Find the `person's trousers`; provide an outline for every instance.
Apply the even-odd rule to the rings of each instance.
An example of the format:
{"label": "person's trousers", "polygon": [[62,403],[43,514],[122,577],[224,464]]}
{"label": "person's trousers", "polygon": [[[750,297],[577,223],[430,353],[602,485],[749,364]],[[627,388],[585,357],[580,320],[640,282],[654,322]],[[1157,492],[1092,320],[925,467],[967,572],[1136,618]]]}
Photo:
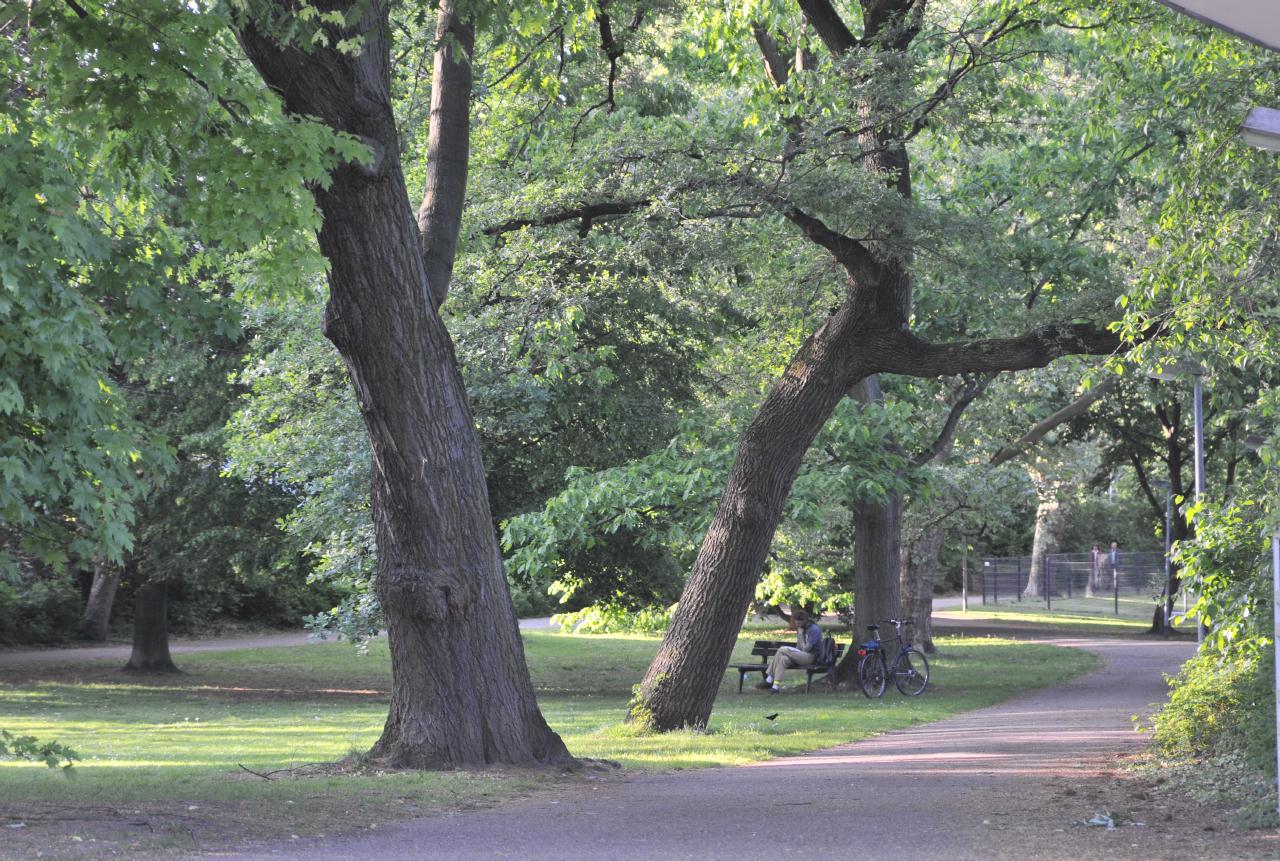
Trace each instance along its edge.
{"label": "person's trousers", "polygon": [[779,648],[771,661],[769,668],[769,673],[775,684],[780,682],[786,669],[790,667],[811,665],[815,660],[814,654],[802,651],[798,647],[784,646]]}

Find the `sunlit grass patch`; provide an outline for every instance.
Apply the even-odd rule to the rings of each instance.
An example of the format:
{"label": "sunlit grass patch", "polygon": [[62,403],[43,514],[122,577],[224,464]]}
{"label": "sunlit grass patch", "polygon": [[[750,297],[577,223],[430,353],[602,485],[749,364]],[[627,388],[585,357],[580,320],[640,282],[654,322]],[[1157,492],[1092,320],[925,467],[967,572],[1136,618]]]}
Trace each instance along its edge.
{"label": "sunlit grass patch", "polygon": [[[1054,598],[1050,609],[1042,599],[982,604],[971,595],[968,612],[958,609],[934,610],[934,619],[944,623],[951,620],[973,622],[988,622],[1066,629],[1076,633],[1125,634],[1142,633],[1150,628],[1156,604],[1152,596],[1130,594],[1120,596],[1118,615],[1114,596],[1095,597]],[[1194,632],[1194,620],[1175,626],[1181,632]],[[1175,605],[1175,620],[1178,609]]]}

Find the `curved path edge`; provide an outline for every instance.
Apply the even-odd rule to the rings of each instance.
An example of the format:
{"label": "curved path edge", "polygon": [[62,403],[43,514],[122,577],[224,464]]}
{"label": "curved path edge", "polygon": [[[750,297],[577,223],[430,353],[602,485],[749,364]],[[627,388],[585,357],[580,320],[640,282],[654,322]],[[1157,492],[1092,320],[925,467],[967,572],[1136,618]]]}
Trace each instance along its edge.
{"label": "curved path edge", "polygon": [[1142,750],[1147,737],[1134,731],[1133,715],[1147,715],[1167,694],[1166,680],[1195,648],[1183,642],[1067,637],[1042,641],[1089,650],[1104,658],[1104,667],[1056,687],[1037,691],[985,709],[842,746],[743,766],[641,776],[626,781],[605,781],[578,792],[516,801],[491,810],[439,816],[382,827],[375,833],[327,841],[300,841],[228,854],[235,859],[370,859],[491,858],[720,859],[773,861],[787,855],[850,857],[865,859],[993,859],[1170,858],[1157,828],[1082,828],[1078,823],[1096,813],[1088,798],[1066,799],[1047,819],[1061,826],[1040,831],[1009,829],[1010,817],[1027,817],[1027,798],[1044,798],[1048,789],[1109,772],[1118,758]]}

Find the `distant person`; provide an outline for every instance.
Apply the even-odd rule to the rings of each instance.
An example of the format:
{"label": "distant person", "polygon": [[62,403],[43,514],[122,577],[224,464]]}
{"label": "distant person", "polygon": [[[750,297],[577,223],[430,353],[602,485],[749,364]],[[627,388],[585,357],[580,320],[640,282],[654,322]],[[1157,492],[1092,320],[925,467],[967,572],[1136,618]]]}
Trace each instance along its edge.
{"label": "distant person", "polygon": [[814,664],[822,639],[821,629],[807,612],[797,608],[792,615],[790,624],[797,632],[796,647],[784,646],[779,648],[770,662],[765,681],[756,686],[760,689],[769,689],[773,693],[780,693],[780,683],[787,668],[805,666]]}
{"label": "distant person", "polygon": [[1095,543],[1090,552],[1089,575],[1086,588],[1086,597],[1090,598],[1094,596],[1095,591],[1101,588],[1101,575],[1104,557],[1105,555],[1101,549],[1099,544]]}
{"label": "distant person", "polygon": [[1118,542],[1113,540],[1110,544],[1110,548],[1107,555],[1107,564],[1111,571],[1113,580],[1112,585],[1113,590],[1118,589],[1118,579],[1122,562]]}

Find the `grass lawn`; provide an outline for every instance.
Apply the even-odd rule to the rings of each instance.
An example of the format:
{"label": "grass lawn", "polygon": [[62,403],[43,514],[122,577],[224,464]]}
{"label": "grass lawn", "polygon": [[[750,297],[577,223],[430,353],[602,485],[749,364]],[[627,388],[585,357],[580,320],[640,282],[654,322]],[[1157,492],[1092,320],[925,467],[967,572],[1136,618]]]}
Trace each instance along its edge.
{"label": "grass lawn", "polygon": [[[1092,598],[1054,598],[1051,610],[1042,599],[983,604],[971,595],[968,612],[955,608],[934,611],[934,622],[945,625],[949,621],[977,624],[983,622],[1021,627],[1050,628],[1066,633],[1134,635],[1149,631],[1155,606],[1153,598],[1147,594],[1135,595],[1131,593],[1119,597],[1119,615],[1112,596]],[[1177,631],[1194,636],[1196,624],[1193,619],[1174,626]],[[1175,621],[1181,605],[1175,604]]]}
{"label": "grass lawn", "polygon": [[[481,773],[357,775],[306,770],[368,748],[379,734],[386,711],[390,678],[385,642],[378,642],[363,657],[341,643],[179,655],[183,675],[147,680],[117,673],[117,662],[87,662],[0,673],[0,728],[67,744],[84,758],[69,777],[32,764],[0,762],[0,827],[22,822],[0,841],[0,857],[99,857],[196,849],[228,840],[276,839],[346,832],[409,816],[476,805],[542,791],[571,791],[585,780],[615,779],[611,774]],[[941,638],[929,688],[921,698],[905,698],[890,689],[882,700],[870,701],[857,692],[804,694],[802,674],[782,696],[736,692],[736,673],[727,673],[707,731],[638,736],[621,722],[630,692],[656,650],[658,639],[638,636],[573,637],[544,630],[524,632],[528,660],[544,713],[575,755],[614,760],[627,771],[732,765],[823,747],[989,705],[1031,688],[1055,684],[1094,667],[1097,660],[1084,652],[989,638]],[[300,769],[267,781],[240,769]],[[734,661],[749,661],[754,629],[741,638]]]}

